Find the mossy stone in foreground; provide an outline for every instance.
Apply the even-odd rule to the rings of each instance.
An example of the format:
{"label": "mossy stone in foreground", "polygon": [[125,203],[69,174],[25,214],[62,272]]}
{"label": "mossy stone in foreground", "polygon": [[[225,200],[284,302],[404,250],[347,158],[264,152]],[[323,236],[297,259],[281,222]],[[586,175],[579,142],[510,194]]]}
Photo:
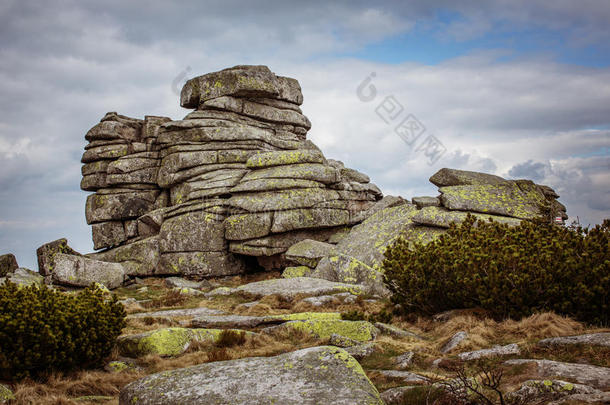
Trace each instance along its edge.
{"label": "mossy stone in foreground", "polygon": [[343,349],[329,346],[309,348],[273,357],[262,358],[247,358],[236,360],[209,363],[187,368],[153,374],[126,386],[120,393],[119,405],[186,404],[196,405],[201,404],[266,405],[271,404],[294,405],[332,404],[337,405],[382,405],[383,403],[376,389],[367,377],[359,363]]}

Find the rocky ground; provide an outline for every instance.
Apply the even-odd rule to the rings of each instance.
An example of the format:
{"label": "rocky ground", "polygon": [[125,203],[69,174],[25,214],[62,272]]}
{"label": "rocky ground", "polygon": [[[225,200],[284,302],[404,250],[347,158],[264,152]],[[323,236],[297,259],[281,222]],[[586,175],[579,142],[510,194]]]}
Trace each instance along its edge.
{"label": "rocky ground", "polygon": [[[128,324],[118,342],[117,348],[105,368],[71,375],[55,375],[46,385],[25,381],[9,387],[23,403],[140,404],[176,403],[301,404],[424,404],[427,398],[440,397],[443,390],[460,389],[460,375],[466,381],[482,372],[501,377],[497,388],[516,403],[574,404],[579,403],[608,403],[610,394],[610,330],[589,328],[573,320],[548,313],[535,315],[522,320],[492,321],[479,310],[445,312],[432,318],[403,319],[392,315],[388,300],[364,294],[357,286],[304,277],[284,278],[277,272],[251,274],[196,282],[174,277],[142,279],[113,291],[122,301],[128,311]],[[483,390],[495,402],[499,398],[490,391]]]}

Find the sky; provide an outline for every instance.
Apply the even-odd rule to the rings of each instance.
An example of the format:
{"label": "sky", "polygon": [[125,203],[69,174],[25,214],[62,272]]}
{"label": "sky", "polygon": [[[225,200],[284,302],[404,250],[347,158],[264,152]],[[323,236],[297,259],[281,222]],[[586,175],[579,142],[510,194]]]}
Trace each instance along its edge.
{"label": "sky", "polygon": [[377,1],[183,1],[174,3],[157,1],[2,0],[0,8],[0,254],[14,252],[20,265],[36,270],[36,247],[64,236],[78,252],[92,252],[91,232],[83,213],[88,192],[80,191],[80,160],[85,144],[84,134],[110,110],[141,119],[145,115],[161,115],[180,120],[190,111],[179,107],[179,92],[186,79],[240,64],[263,64],[279,75],[298,78],[304,93],[303,110],[313,124],[308,136],[329,157],[368,174],[385,194],[410,197],[439,194],[428,178],[442,167],[488,172],[508,178],[526,178],[555,188],[572,219],[584,225],[599,223],[610,214],[610,2],[606,0],[467,0],[458,2],[446,0]]}

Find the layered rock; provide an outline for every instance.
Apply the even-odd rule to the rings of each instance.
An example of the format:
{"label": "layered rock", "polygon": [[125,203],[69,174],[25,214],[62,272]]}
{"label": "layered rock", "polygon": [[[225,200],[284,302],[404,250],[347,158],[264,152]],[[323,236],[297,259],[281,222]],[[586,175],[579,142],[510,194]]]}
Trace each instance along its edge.
{"label": "layered rock", "polygon": [[[492,220],[513,226],[518,225],[522,220],[543,217],[553,220],[558,217],[567,220],[566,208],[556,200],[559,196],[548,186],[538,185],[528,180],[507,180],[495,175],[444,168],[433,175],[429,180],[439,187],[440,197],[414,197],[411,204],[401,199],[393,197],[385,197],[367,212],[374,213],[362,223],[352,228],[349,234],[340,241],[327,255],[319,260],[311,276],[339,282],[363,284],[369,293],[385,295],[389,292],[384,287],[381,266],[386,248],[400,237],[407,239],[410,243],[427,243],[445,232],[451,223],[462,223],[469,214],[481,220]],[[306,263],[295,258],[296,262],[302,265]]]}
{"label": "layered rock", "polygon": [[344,228],[362,220],[362,214],[381,198],[381,192],[364,174],[344,167],[341,162],[327,160],[319,149],[305,137],[311,125],[298,106],[304,101],[297,80],[275,75],[266,66],[237,66],[195,78],[187,82],[181,93],[181,106],[196,109],[182,120],[174,121],[164,117],[146,117],[143,121],[109,112],[85,137],[89,142],[83,155],[83,179],[80,188],[96,192],[88,197],[86,210],[87,222],[92,225],[94,249],[110,249],[90,255],[92,259],[122,263],[128,275],[178,274],[199,277],[239,274],[246,268],[247,256],[254,256],[264,268],[280,268],[287,263],[284,254],[290,246],[305,239],[325,242]]}

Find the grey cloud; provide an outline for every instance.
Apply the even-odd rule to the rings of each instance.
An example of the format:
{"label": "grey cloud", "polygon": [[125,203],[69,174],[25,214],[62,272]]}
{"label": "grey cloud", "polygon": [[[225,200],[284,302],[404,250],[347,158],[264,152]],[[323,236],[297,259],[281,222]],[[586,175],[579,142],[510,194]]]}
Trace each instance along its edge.
{"label": "grey cloud", "polygon": [[514,166],[508,171],[509,175],[513,178],[526,179],[530,179],[536,181],[541,181],[545,176],[545,172],[548,166],[549,165],[541,162],[535,162],[531,160],[526,161],[528,162],[521,163]]}

